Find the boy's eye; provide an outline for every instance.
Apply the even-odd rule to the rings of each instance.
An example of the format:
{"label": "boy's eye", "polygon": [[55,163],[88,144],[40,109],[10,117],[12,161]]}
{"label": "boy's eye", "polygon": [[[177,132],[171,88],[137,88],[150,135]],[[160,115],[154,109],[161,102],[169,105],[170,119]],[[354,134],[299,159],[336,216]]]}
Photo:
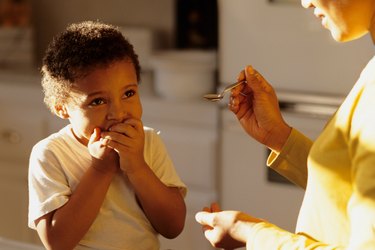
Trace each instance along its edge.
{"label": "boy's eye", "polygon": [[124,97],[128,98],[134,95],[135,93],[135,91],[133,90],[128,90],[124,93]]}
{"label": "boy's eye", "polygon": [[92,102],[88,105],[93,106],[97,106],[103,104],[104,104],[104,100],[100,98],[96,98],[98,99],[94,99],[93,101],[90,101]]}

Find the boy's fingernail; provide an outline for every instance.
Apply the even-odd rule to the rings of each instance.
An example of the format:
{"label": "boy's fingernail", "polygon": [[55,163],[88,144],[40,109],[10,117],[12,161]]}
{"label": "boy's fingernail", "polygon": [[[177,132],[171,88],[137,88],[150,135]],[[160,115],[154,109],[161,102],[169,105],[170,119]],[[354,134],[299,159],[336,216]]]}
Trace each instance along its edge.
{"label": "boy's fingernail", "polygon": [[109,141],[109,139],[105,138],[102,140],[102,144],[105,145],[107,145]]}

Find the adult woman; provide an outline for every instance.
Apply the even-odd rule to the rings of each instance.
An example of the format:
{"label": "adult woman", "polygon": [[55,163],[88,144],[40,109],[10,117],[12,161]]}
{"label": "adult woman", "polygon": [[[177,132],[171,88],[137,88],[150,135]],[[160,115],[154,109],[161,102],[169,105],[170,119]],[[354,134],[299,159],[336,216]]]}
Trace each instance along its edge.
{"label": "adult woman", "polygon": [[[247,79],[247,84],[239,87],[232,92],[229,108],[237,117],[241,125],[249,135],[273,150],[268,159],[268,165],[298,185],[306,189],[305,195],[297,223],[296,233],[290,233],[268,222],[237,211],[221,211],[216,203],[196,214],[197,221],[203,225],[206,237],[214,246],[229,249],[244,246],[250,249],[375,249],[375,59],[373,58],[366,67],[343,103],[314,143],[284,122],[280,113],[276,95],[270,84],[250,66],[240,73],[239,80]],[[336,41],[346,42],[358,38],[369,32],[375,42],[375,0],[302,0],[302,5],[306,8],[313,8],[316,16],[321,19],[323,26],[329,30]]]}

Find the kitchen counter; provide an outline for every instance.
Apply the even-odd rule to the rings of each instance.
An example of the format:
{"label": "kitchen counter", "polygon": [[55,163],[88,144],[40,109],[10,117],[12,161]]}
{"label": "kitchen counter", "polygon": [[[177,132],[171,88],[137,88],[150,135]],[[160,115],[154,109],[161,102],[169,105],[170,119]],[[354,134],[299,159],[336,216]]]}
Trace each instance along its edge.
{"label": "kitchen counter", "polygon": [[22,242],[14,241],[9,239],[1,238],[0,236],[0,249],[5,250],[41,250],[45,249],[41,246],[36,245]]}

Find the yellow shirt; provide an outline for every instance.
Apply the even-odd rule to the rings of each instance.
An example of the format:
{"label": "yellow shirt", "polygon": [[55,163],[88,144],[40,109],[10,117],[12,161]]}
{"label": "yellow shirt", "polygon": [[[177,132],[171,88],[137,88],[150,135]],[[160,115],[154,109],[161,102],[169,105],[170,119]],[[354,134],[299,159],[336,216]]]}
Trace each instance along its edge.
{"label": "yellow shirt", "polygon": [[287,232],[269,223],[260,223],[254,227],[248,241],[247,249],[260,249],[264,250],[273,249],[343,249],[360,250],[375,249],[375,58],[373,58],[365,68],[356,84],[334,116],[330,120],[321,134],[314,143],[294,129],[280,154],[271,153],[268,162],[270,166],[300,186],[307,188],[298,219],[297,226],[295,234]]}

